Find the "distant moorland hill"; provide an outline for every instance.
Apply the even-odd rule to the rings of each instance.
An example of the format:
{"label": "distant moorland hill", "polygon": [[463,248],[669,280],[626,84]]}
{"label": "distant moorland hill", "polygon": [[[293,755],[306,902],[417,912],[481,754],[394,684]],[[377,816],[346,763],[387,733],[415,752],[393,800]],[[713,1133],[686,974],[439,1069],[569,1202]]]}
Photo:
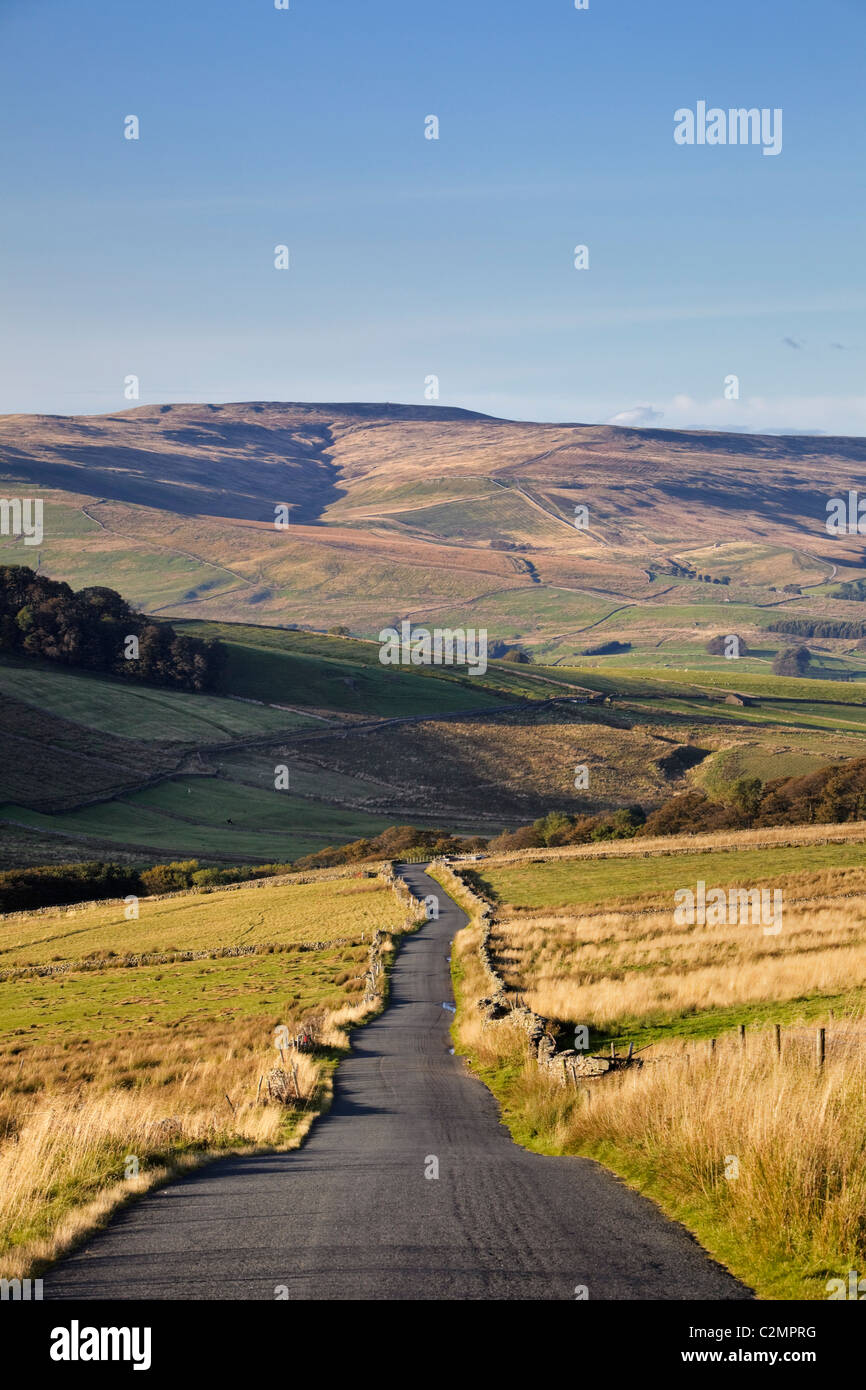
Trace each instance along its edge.
{"label": "distant moorland hill", "polygon": [[[773,617],[793,614],[851,622],[852,602],[836,593],[866,575],[866,545],[859,536],[827,533],[827,502],[856,489],[864,474],[866,441],[854,438],[771,436],[507,421],[446,407],[357,404],[262,403],[150,405],[99,417],[0,416],[0,486],[6,496],[41,495],[46,509],[39,571],[78,586],[109,584],[149,613],[326,629],[336,624],[367,638],[398,619],[486,627],[492,640],[522,642],[535,657],[561,664],[595,644],[626,639],[632,646],[621,661],[645,666],[647,648],[679,659],[677,648],[737,627],[751,644]],[[33,564],[35,549],[4,535],[0,560]]]}

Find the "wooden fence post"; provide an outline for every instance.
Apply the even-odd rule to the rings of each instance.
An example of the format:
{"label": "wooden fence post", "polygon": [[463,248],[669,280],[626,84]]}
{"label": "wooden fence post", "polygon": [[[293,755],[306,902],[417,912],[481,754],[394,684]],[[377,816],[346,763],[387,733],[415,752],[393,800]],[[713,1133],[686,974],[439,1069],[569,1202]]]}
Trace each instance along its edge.
{"label": "wooden fence post", "polygon": [[739,1031],[740,1043],[744,1048],[746,1044],[746,1024],[739,1024]]}
{"label": "wooden fence post", "polygon": [[824,1027],[817,1028],[816,1045],[816,1058],[817,1064],[819,1071],[823,1068],[825,1060],[826,1042],[826,1031]]}
{"label": "wooden fence post", "polygon": [[775,1052],[779,1058],[781,1055],[781,1027],[777,1022],[774,1026]]}

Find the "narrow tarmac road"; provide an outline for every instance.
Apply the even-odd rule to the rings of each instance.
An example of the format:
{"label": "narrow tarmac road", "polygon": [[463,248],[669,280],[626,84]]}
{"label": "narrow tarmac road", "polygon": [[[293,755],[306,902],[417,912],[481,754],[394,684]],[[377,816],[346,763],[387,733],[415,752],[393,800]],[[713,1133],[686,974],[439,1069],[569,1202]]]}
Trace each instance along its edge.
{"label": "narrow tarmac road", "polygon": [[[352,1055],[339,1068],[333,1106],[296,1153],[228,1158],[140,1199],[45,1277],[45,1296],[54,1299],[275,1299],[284,1285],[290,1299],[572,1300],[577,1286],[586,1286],[590,1300],[737,1300],[753,1296],[707,1256],[687,1232],[590,1160],[537,1156],[513,1144],[489,1092],[451,1052],[450,942],[466,916],[420,866],[407,866],[404,876],[418,895],[437,894],[441,914],[402,944],[393,970],[391,1002],[382,1016],[354,1034]],[[424,1177],[436,1157],[439,1179]]]}

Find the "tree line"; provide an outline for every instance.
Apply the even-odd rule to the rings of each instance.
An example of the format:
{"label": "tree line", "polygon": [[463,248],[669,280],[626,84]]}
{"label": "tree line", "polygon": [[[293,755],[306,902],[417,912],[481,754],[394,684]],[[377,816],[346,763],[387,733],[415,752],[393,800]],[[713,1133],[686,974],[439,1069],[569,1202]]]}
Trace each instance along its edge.
{"label": "tree line", "polygon": [[856,639],[866,637],[866,621],[846,621],[799,618],[774,619],[768,626],[768,631],[806,637]]}
{"label": "tree line", "polygon": [[304,870],[424,854],[431,858],[441,854],[467,852],[485,848],[487,840],[479,837],[461,838],[448,831],[393,825],[375,837],[360,839],[341,846],[330,847],[291,862],[221,867],[202,865],[198,859],[163,862],[144,868],[114,862],[88,861],[0,871],[0,913],[131,896],[141,897],[193,889],[204,891],[218,886]]}
{"label": "tree line", "polygon": [[221,643],[178,634],[168,622],[158,622],[136,611],[113,589],[95,586],[75,591],[66,583],[49,579],[22,565],[0,566],[0,651],[27,657],[38,657],[80,669],[95,671],[137,681],[195,691],[213,689],[223,668],[224,650]]}
{"label": "tree line", "polygon": [[197,888],[204,889],[289,872],[292,867],[289,863],[221,868],[201,866],[197,859],[160,863],[142,870],[132,865],[101,861],[86,861],[0,871],[0,912],[27,911],[32,909],[131,896],[139,897]]}
{"label": "tree line", "polygon": [[490,841],[488,849],[497,851],[591,843],[595,841],[650,836],[682,835],[703,832],[801,824],[828,824],[866,820],[866,758],[846,761],[799,777],[780,778],[764,784],[759,778],[742,777],[725,784],[714,797],[700,789],[690,789],[675,795],[647,814],[639,805],[594,815],[572,814],[556,811],[514,831],[505,832]]}

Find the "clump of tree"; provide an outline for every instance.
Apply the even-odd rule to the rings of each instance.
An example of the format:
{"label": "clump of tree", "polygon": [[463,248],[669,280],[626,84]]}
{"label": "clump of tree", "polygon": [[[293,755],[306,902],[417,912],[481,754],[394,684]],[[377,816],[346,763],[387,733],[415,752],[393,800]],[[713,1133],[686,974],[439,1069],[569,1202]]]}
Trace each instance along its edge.
{"label": "clump of tree", "polygon": [[0,871],[0,912],[24,911],[39,907],[52,906],[137,894],[141,891],[139,875],[135,869],[114,862],[88,861]]}
{"label": "clump of tree", "polygon": [[701,789],[691,789],[675,796],[648,814],[641,834],[657,836],[679,835],[713,831],[744,829],[760,824],[771,823],[762,819],[765,789],[759,777],[740,777],[721,786],[714,798]]}
{"label": "clump of tree", "polygon": [[672,797],[647,815],[642,832],[649,836],[685,835],[706,831],[732,828],[736,823],[731,808],[720,802],[713,801],[701,790],[692,789]]}
{"label": "clump of tree", "polygon": [[866,759],[854,759],[801,776],[777,779],[763,785],[758,778],[741,778],[721,789],[716,800],[701,791],[692,790],[676,796],[649,815],[641,833],[648,835],[687,834],[713,830],[776,826],[794,824],[832,824],[866,820]]}
{"label": "clump of tree", "polygon": [[554,811],[535,821],[532,825],[504,832],[490,841],[488,848],[491,852],[498,851],[583,844],[606,840],[632,838],[645,821],[645,815],[639,805],[591,816]]}
{"label": "clump of tree", "polygon": [[595,816],[584,816],[555,811],[531,824],[501,834],[490,841],[489,850],[497,852],[588,843],[599,840],[639,837],[682,835],[793,824],[830,824],[866,820],[866,757],[829,766],[803,776],[777,779],[765,784],[758,778],[744,776],[723,784],[712,797],[707,791],[693,787],[672,797],[647,814],[638,806]]}
{"label": "clump of tree", "polygon": [[512,645],[500,640],[495,640],[487,645],[489,658],[521,664],[529,664],[532,660],[531,655],[522,647],[518,645]]}
{"label": "clump of tree", "polygon": [[409,826],[391,826],[375,837],[360,839],[341,846],[330,847],[296,860],[292,868],[299,870],[339,866],[365,860],[398,859],[422,854],[431,857],[446,854],[470,853],[486,849],[488,842],[484,837],[460,837],[445,829],[428,829]]}
{"label": "clump of tree", "polygon": [[585,648],[580,655],[588,656],[603,655],[620,653],[630,651],[632,646],[631,642],[624,642],[614,640]]}
{"label": "clump of tree", "polygon": [[732,637],[736,640],[737,645],[736,650],[738,657],[748,656],[748,649],[745,639],[737,634],[731,634],[723,635],[719,634],[710,638],[706,644],[706,652],[712,655],[728,656],[729,646]]}
{"label": "clump of tree", "polygon": [[[224,650],[220,643],[177,634],[168,622],[158,622],[136,611],[113,589],[97,586],[74,591],[68,584],[42,577],[25,565],[0,566],[0,651],[55,661],[71,667],[110,674],[133,680],[198,692],[215,686],[222,668]],[[137,655],[130,657],[130,637],[136,639]]]}
{"label": "clump of tree", "polygon": [[866,601],[866,579],[860,578],[855,580],[843,582],[833,592],[833,597],[849,601]]}
{"label": "clump of tree", "polygon": [[854,759],[798,777],[792,777],[771,782],[764,788],[754,823],[760,826],[811,823],[824,824],[866,820],[866,759]]}
{"label": "clump of tree", "polygon": [[772,670],[774,674],[786,676],[805,676],[809,673],[811,662],[811,654],[806,646],[799,646],[784,649],[778,652],[772,663]]}
{"label": "clump of tree", "polygon": [[[585,844],[603,840],[632,838],[645,828],[659,812],[655,812],[648,818],[642,808],[636,806],[597,815],[585,815],[554,811],[528,825],[504,832],[490,840],[489,852],[508,852],[526,849],[558,847],[573,844]],[[688,818],[688,809],[683,807],[682,815],[676,814],[676,822],[683,830],[655,830],[655,834],[686,833],[692,828]],[[687,797],[699,794],[686,793]]]}
{"label": "clump of tree", "polygon": [[222,867],[202,867],[197,859],[159,864],[143,869],[114,862],[90,861],[0,871],[0,912],[24,911],[39,908],[129,896],[146,896],[197,888],[206,888],[271,876],[291,871],[291,863]]}

